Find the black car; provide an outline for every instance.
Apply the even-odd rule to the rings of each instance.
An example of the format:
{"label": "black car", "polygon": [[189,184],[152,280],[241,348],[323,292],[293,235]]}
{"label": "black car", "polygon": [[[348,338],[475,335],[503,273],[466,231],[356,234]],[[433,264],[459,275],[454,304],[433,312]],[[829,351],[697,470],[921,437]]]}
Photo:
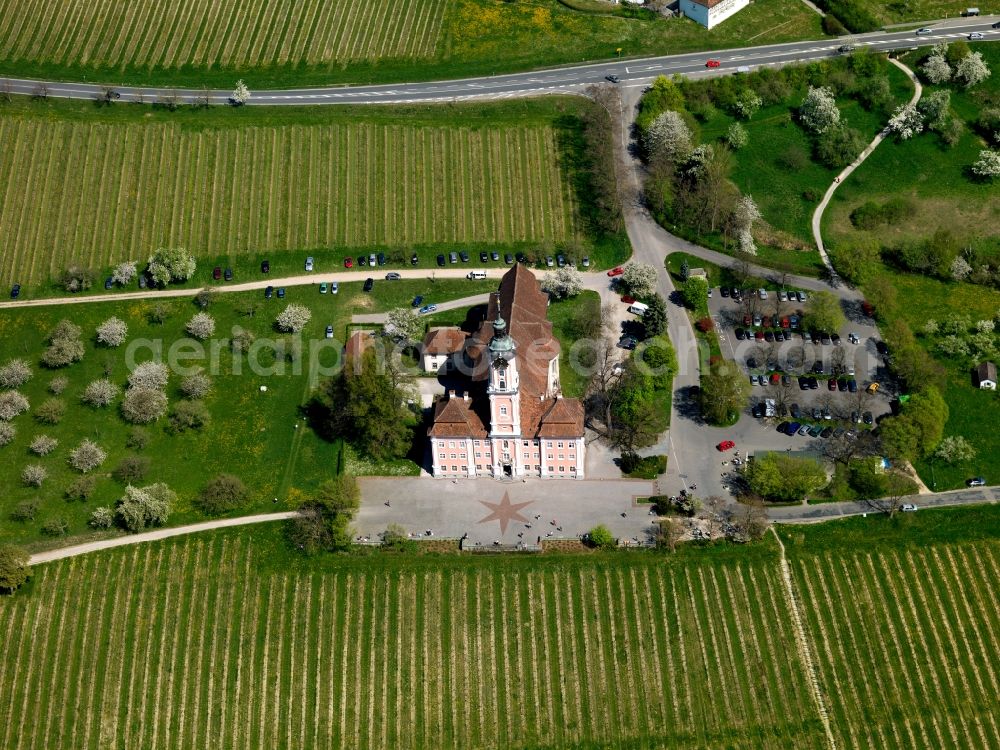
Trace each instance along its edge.
{"label": "black car", "polygon": [[839,379],[837,382],[838,391],[842,392],[846,392],[848,388],[848,384],[846,379]]}
{"label": "black car", "polygon": [[756,418],[762,418],[766,412],[766,408],[764,403],[758,403],[753,406],[752,411],[752,416]]}
{"label": "black car", "polygon": [[740,328],[736,328],[735,331],[735,336],[737,340],[742,341],[746,339],[746,332]]}
{"label": "black car", "polygon": [[830,335],[824,332],[820,334],[821,344],[824,345],[831,345],[831,340]]}
{"label": "black car", "polygon": [[612,83],[618,83],[620,79],[619,79],[618,75],[610,74],[606,76],[605,77],[606,80]]}
{"label": "black car", "polygon": [[784,341],[790,341],[792,337],[792,334],[790,330],[786,329],[780,332]]}
{"label": "black car", "polygon": [[741,295],[739,289],[733,286],[730,290],[731,297],[735,300],[739,299]]}
{"label": "black car", "polygon": [[787,421],[783,421],[776,428],[778,432],[784,434],[788,434],[788,428],[790,427],[790,423]]}
{"label": "black car", "polygon": [[621,348],[629,350],[634,350],[638,343],[637,339],[631,336],[624,336],[619,340],[618,345]]}
{"label": "black car", "polygon": [[768,330],[764,332],[764,337],[765,341],[769,342],[773,342],[775,337],[773,332],[769,330]]}
{"label": "black car", "polygon": [[487,252],[483,251],[482,253],[481,251],[479,256],[482,263],[487,263],[488,261],[488,256]]}
{"label": "black car", "polygon": [[231,268],[227,267],[224,271],[224,280],[229,281],[233,280],[233,272]]}
{"label": "black car", "polygon": [[379,266],[385,265],[386,261],[386,259],[385,254],[381,252],[377,254],[377,262]]}
{"label": "black car", "polygon": [[105,290],[109,290],[113,288],[114,282],[113,277],[108,276],[105,281],[104,286]]}
{"label": "black car", "polygon": [[364,282],[363,289],[364,292],[371,292],[373,288],[374,284],[374,280],[370,277]]}
{"label": "black car", "polygon": [[504,261],[507,265],[511,265],[514,263],[514,259],[512,255],[510,253],[506,253],[504,256]]}
{"label": "black car", "polygon": [[826,427],[821,431],[820,436],[823,438],[829,438],[833,434],[834,430],[830,427]]}
{"label": "black car", "polygon": [[462,262],[465,263],[469,262],[469,256],[467,252],[465,251],[460,251],[459,256]]}
{"label": "black car", "polygon": [[266,274],[270,272],[270,265],[269,260],[263,260],[260,267],[261,273]]}
{"label": "black car", "polygon": [[809,334],[810,339],[813,344],[816,345],[820,343],[820,337],[817,331],[810,331]]}
{"label": "black car", "polygon": [[724,287],[720,287],[720,293],[722,297],[729,297],[730,295],[729,288]]}
{"label": "black car", "polygon": [[799,406],[797,403],[793,403],[790,408],[790,416],[794,419],[798,419],[801,415],[801,411]]}
{"label": "black car", "polygon": [[806,375],[802,375],[798,377],[798,383],[801,390],[809,390],[809,379]]}
{"label": "black car", "polygon": [[12,287],[10,295],[12,299],[16,299],[19,297],[21,289],[21,284],[15,283]]}
{"label": "black car", "polygon": [[818,381],[816,377],[810,376],[808,379],[808,385],[810,390],[818,389]]}
{"label": "black car", "polygon": [[870,411],[866,411],[863,415],[863,422],[867,425],[872,425],[874,420],[873,421],[873,416]]}
{"label": "black car", "polygon": [[790,386],[792,383],[791,376],[787,374],[783,374],[781,379],[783,386]]}
{"label": "black car", "polygon": [[516,253],[516,258],[517,262],[522,264],[527,263],[527,256],[522,252]]}
{"label": "black car", "polygon": [[824,374],[824,366],[822,360],[816,360],[812,368],[812,372],[816,374]]}
{"label": "black car", "polygon": [[413,253],[410,260],[412,266],[413,265],[417,265],[419,260],[417,254]]}
{"label": "black car", "polygon": [[887,355],[889,351],[887,344],[883,341],[880,340],[875,343],[878,354],[883,355]]}
{"label": "black car", "polygon": [[274,291],[274,290],[273,286],[267,286],[264,293],[266,299],[271,299],[273,295]]}
{"label": "black car", "polygon": [[420,294],[414,297],[414,298],[411,304],[412,307],[417,308],[421,306],[423,302],[423,298]]}
{"label": "black car", "polygon": [[437,265],[442,267],[445,266],[446,262],[444,254],[438,254],[436,259]]}
{"label": "black car", "polygon": [[839,335],[840,334],[834,333],[832,334],[831,335],[831,340],[834,345],[841,345],[841,339]]}

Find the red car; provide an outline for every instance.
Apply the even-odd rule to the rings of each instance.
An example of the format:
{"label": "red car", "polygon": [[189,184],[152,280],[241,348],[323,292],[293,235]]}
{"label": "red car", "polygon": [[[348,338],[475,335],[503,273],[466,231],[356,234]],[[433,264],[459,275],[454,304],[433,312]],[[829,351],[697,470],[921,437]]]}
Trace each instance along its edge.
{"label": "red car", "polygon": [[730,440],[726,440],[721,442],[717,445],[717,449],[721,452],[724,452],[732,449],[735,447],[735,443]]}
{"label": "red car", "polygon": [[213,270],[213,280],[219,280],[222,276],[222,271],[221,267],[216,266]]}
{"label": "red car", "polygon": [[607,277],[614,277],[622,275],[624,272],[623,268],[619,266],[612,269],[607,272]]}
{"label": "red car", "polygon": [[628,295],[625,295],[621,297],[621,302],[632,305],[631,304],[635,303],[636,299]]}
{"label": "red car", "polygon": [[344,260],[344,267],[349,269],[353,267],[353,262],[352,258],[348,257],[347,256]]}
{"label": "red car", "polygon": [[718,68],[721,64],[719,60],[715,59],[710,59],[705,62],[705,67],[710,68]]}

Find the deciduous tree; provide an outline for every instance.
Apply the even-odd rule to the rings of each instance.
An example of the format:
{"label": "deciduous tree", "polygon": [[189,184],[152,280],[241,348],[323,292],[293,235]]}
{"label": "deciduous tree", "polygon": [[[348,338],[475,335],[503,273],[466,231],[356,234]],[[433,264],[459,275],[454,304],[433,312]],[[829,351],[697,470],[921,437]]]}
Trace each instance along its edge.
{"label": "deciduous tree", "polygon": [[310,320],[312,314],[309,308],[302,305],[294,304],[289,304],[278,316],[276,320],[276,325],[279,330],[286,332],[300,332]]}
{"label": "deciduous tree", "polygon": [[107,459],[107,453],[94,442],[88,439],[83,439],[78,446],[70,452],[69,458],[69,462],[72,467],[84,474],[88,473],[102,464]]}
{"label": "deciduous tree", "polygon": [[837,106],[833,91],[827,87],[816,87],[810,86],[798,112],[800,121],[807,130],[813,134],[821,134],[840,123],[840,112]]}
{"label": "deciduous tree", "polygon": [[647,297],[655,291],[657,280],[657,270],[650,265],[639,263],[631,263],[626,265],[622,274],[618,279],[623,292],[637,298]]}
{"label": "deciduous tree", "polygon": [[97,342],[110,347],[118,347],[126,340],[128,332],[127,324],[121,319],[117,317],[111,317],[106,320],[97,327],[96,332]]}
{"label": "deciduous tree", "polygon": [[12,389],[18,388],[32,378],[33,374],[31,369],[25,361],[21,359],[10,359],[0,369],[0,388]]}
{"label": "deciduous tree", "polygon": [[11,594],[27,581],[30,571],[28,554],[20,548],[4,543],[0,548],[0,593]]}

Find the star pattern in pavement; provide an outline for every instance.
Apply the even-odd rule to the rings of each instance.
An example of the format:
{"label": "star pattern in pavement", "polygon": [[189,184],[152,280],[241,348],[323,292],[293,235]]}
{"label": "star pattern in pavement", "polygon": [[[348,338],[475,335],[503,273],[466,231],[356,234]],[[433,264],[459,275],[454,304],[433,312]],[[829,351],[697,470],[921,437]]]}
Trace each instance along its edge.
{"label": "star pattern in pavement", "polygon": [[490,514],[478,522],[479,524],[495,521],[499,521],[501,530],[501,534],[505,533],[510,522],[513,521],[528,522],[529,519],[520,513],[521,510],[532,503],[532,501],[520,503],[511,503],[508,493],[506,492],[499,503],[491,503],[483,501],[478,501],[491,510]]}

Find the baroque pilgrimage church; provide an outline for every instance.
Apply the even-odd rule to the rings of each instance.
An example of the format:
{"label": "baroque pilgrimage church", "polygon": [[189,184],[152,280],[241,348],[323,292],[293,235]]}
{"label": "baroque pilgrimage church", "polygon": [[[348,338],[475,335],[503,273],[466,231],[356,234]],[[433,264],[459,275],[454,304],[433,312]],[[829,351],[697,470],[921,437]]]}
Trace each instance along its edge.
{"label": "baroque pilgrimage church", "polygon": [[585,461],[584,412],[581,400],[562,397],[559,379],[560,343],[552,336],[552,324],[547,318],[548,298],[532,273],[519,263],[503,276],[498,293],[491,297],[487,315],[476,332],[469,336],[458,354],[460,371],[471,373],[471,386],[460,396],[454,390],[436,404],[433,424],[428,431],[435,478],[493,477],[497,479],[531,477],[583,479]]}

